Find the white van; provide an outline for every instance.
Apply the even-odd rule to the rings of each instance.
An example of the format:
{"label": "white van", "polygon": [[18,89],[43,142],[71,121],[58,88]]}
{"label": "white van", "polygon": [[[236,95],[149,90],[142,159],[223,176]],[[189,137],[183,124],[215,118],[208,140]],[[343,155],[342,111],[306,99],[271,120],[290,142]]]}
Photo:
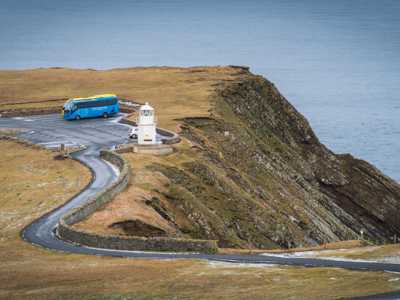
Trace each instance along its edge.
{"label": "white van", "polygon": [[129,138],[134,139],[138,139],[138,131],[139,131],[138,127],[133,127],[135,128],[132,128],[129,134]]}

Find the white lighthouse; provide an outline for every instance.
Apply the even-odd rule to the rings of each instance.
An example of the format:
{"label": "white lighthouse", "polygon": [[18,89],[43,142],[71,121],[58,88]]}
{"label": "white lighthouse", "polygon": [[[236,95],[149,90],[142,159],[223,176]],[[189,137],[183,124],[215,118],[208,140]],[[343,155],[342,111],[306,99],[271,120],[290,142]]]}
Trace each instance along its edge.
{"label": "white lighthouse", "polygon": [[154,108],[152,107],[146,102],[145,105],[142,105],[139,110],[138,125],[138,144],[146,145],[147,144],[156,144],[156,125],[154,113]]}

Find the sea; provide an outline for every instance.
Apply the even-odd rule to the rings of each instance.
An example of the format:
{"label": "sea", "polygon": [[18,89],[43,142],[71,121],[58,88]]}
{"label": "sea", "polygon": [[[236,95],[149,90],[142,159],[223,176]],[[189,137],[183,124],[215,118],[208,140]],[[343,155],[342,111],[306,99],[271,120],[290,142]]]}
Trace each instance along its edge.
{"label": "sea", "polygon": [[400,0],[321,0],[241,1],[233,0],[195,1],[173,0],[0,0],[0,69],[22,69],[60,66],[64,67],[105,69],[135,66],[192,66],[215,65],[248,65],[253,73],[260,74],[272,81],[284,95],[308,120],[321,141],[336,153],[350,153],[356,157],[367,160],[394,179],[400,182]]}

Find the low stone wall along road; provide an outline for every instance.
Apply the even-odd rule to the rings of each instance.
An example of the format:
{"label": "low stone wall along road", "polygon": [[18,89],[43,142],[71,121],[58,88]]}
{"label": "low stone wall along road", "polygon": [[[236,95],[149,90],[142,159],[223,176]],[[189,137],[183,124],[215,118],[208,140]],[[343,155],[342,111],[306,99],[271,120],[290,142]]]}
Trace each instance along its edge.
{"label": "low stone wall along road", "polygon": [[[183,258],[200,259],[237,263],[278,264],[299,266],[320,267],[336,267],[357,270],[400,272],[400,264],[394,264],[367,262],[329,260],[310,258],[294,258],[259,255],[236,255],[162,252],[147,252],[93,248],[80,246],[58,239],[54,232],[60,218],[63,215],[92,197],[100,190],[111,185],[118,177],[116,169],[99,157],[99,150],[106,148],[110,149],[119,144],[126,143],[128,139],[129,125],[117,123],[122,116],[106,119],[94,119],[75,121],[64,121],[59,114],[26,117],[0,118],[0,128],[20,128],[25,130],[18,137],[39,144],[53,146],[62,143],[87,146],[85,150],[77,152],[71,155],[76,159],[87,165],[94,173],[94,179],[88,187],[64,205],[48,213],[32,223],[22,233],[22,237],[29,242],[50,249],[68,252],[119,257],[147,258],[158,259],[179,259]],[[158,135],[159,140],[169,137]]]}

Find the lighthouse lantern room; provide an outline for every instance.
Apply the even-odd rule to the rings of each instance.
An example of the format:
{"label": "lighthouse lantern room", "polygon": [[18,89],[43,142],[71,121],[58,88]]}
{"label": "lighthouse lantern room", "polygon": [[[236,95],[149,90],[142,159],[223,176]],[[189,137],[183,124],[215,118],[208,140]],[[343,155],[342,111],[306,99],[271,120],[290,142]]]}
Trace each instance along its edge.
{"label": "lighthouse lantern room", "polygon": [[142,105],[139,110],[138,125],[138,144],[156,144],[156,125],[154,113],[154,108],[152,107],[146,102],[145,105]]}

